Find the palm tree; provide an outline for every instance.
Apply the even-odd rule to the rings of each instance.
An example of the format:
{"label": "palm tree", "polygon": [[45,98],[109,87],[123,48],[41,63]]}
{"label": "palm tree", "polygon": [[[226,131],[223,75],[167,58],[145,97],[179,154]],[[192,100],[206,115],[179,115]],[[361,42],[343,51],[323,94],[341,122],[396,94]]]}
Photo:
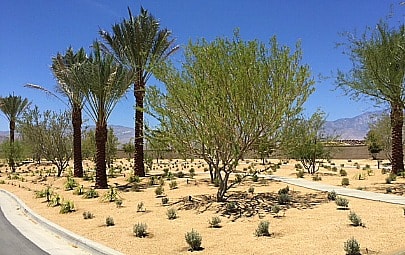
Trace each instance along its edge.
{"label": "palm tree", "polygon": [[[15,128],[16,122],[20,115],[29,107],[30,103],[27,98],[24,98],[24,99],[20,96],[15,96],[14,94],[7,96],[9,97],[0,98],[0,109],[9,121],[9,138],[11,150],[13,148],[15,137]],[[12,155],[9,159],[10,161],[10,166],[11,166],[13,173],[15,170],[15,165],[14,158]]]}
{"label": "palm tree", "polygon": [[144,121],[143,112],[145,92],[145,88],[148,80],[153,72],[154,67],[163,61],[178,49],[178,45],[173,47],[174,39],[169,39],[171,32],[166,29],[159,29],[160,25],[158,20],[153,17],[149,12],[141,7],[140,16],[133,17],[130,9],[128,7],[129,16],[128,20],[124,19],[121,23],[112,26],[113,35],[103,30],[99,31],[102,37],[112,50],[117,60],[127,68],[134,71],[136,75],[133,81],[135,102],[136,106],[135,111],[135,134],[134,173],[139,176],[145,176],[143,143],[144,145],[144,132],[143,128]]}
{"label": "palm tree", "polygon": [[76,76],[81,91],[86,99],[87,103],[84,108],[94,121],[96,125],[95,135],[96,139],[96,188],[108,188],[106,170],[106,157],[107,127],[107,121],[114,108],[117,103],[127,91],[130,87],[134,76],[133,72],[125,68],[114,60],[114,57],[101,51],[100,43],[94,41],[93,46],[93,52],[86,63],[75,68],[70,69],[70,73]]}
{"label": "palm tree", "polygon": [[[52,66],[51,68],[58,81],[56,91],[68,99],[68,105],[71,109],[72,124],[73,130],[74,177],[83,177],[82,154],[81,136],[82,120],[82,111],[84,103],[84,97],[77,84],[78,84],[77,77],[70,75],[69,68],[80,66],[87,58],[84,48],[82,48],[75,53],[70,46],[64,55],[58,53],[56,57],[52,58]],[[31,84],[27,84],[26,87],[42,90],[46,93],[59,98],[54,93],[38,85]]]}

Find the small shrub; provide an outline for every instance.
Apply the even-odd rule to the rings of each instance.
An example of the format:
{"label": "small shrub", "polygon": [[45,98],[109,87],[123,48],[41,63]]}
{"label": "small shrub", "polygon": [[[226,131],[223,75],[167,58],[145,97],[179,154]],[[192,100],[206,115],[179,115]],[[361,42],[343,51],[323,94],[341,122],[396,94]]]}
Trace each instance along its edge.
{"label": "small shrub", "polygon": [[258,182],[259,178],[257,174],[254,174],[252,177],[252,181],[254,182]]}
{"label": "small shrub", "polygon": [[148,235],[147,230],[147,224],[145,223],[138,223],[136,224],[135,224],[133,228],[133,232],[136,237],[142,238],[147,236]]}
{"label": "small shrub", "polygon": [[296,173],[297,178],[304,178],[304,171],[301,171],[301,170],[297,172]]}
{"label": "small shrub", "polygon": [[255,230],[255,234],[257,237],[264,236],[270,236],[269,227],[269,221],[261,221],[258,226],[259,227]]}
{"label": "small shrub", "polygon": [[156,197],[157,196],[161,196],[163,194],[164,190],[164,188],[162,186],[158,186],[155,190]]}
{"label": "small shrub", "polygon": [[0,184],[5,184],[5,181],[4,180],[0,180]]}
{"label": "small shrub", "polygon": [[76,181],[74,181],[76,180],[68,176],[67,179],[66,183],[64,184],[65,190],[72,190],[79,185],[78,184]]}
{"label": "small shrub", "polygon": [[75,211],[74,204],[74,202],[73,201],[67,200],[68,201],[64,201],[61,205],[61,207],[59,213],[64,214],[68,213],[73,212]]}
{"label": "small shrub", "polygon": [[177,182],[174,180],[172,180],[169,184],[170,189],[176,189],[178,186]]}
{"label": "small shrub", "polygon": [[301,169],[304,167],[299,163],[297,163],[293,166],[297,169]]}
{"label": "small shrub", "polygon": [[313,176],[312,179],[314,181],[321,181],[322,179],[322,177],[317,174]]}
{"label": "small shrub", "polygon": [[391,187],[387,187],[386,189],[386,193],[392,193],[392,191],[393,191]]}
{"label": "small shrub", "polygon": [[79,186],[81,187],[76,187],[76,188],[73,192],[74,195],[83,195],[84,192],[83,185]]}
{"label": "small shrub", "polygon": [[169,220],[172,220],[177,218],[177,210],[174,208],[169,208],[166,213],[167,216]]}
{"label": "small shrub", "polygon": [[83,212],[83,218],[86,219],[90,219],[94,218],[94,216],[91,212],[87,211],[88,212]]}
{"label": "small shrub", "polygon": [[95,189],[91,188],[83,194],[83,198],[88,199],[93,198],[97,198],[99,195],[97,191]]}
{"label": "small shrub", "polygon": [[241,183],[242,181],[242,175],[241,174],[237,174],[236,173],[234,182],[237,183]]}
{"label": "small shrub", "polygon": [[342,186],[348,186],[350,183],[348,178],[342,178],[341,183]]}
{"label": "small shrub", "polygon": [[347,176],[347,171],[343,169],[342,168],[339,172],[340,176]]}
{"label": "small shrub", "polygon": [[281,210],[283,208],[279,207],[281,206],[275,205],[271,207],[271,212],[276,214],[278,217],[278,214]]}
{"label": "small shrub", "polygon": [[118,193],[117,189],[111,186],[110,187],[109,191],[105,193],[101,199],[101,201],[106,202],[114,202],[118,199],[122,199],[121,198]]}
{"label": "small shrub", "polygon": [[280,205],[284,205],[288,204],[291,200],[291,198],[288,194],[284,193],[281,193],[278,197],[278,202]]}
{"label": "small shrub", "polygon": [[200,234],[196,231],[193,228],[192,231],[185,234],[185,239],[190,248],[191,251],[200,250],[201,248],[202,238]]}
{"label": "small shrub", "polygon": [[134,175],[132,174],[128,177],[127,181],[130,183],[139,183],[140,181],[140,177],[138,175]]}
{"label": "small shrub", "polygon": [[332,167],[329,166],[329,169],[334,172],[338,172],[336,171],[338,170],[336,166]]}
{"label": "small shrub", "polygon": [[281,194],[288,194],[289,192],[289,186],[286,186],[286,187],[279,190],[278,192],[279,196]]}
{"label": "small shrub", "polygon": [[248,193],[253,194],[255,189],[254,188],[253,186],[250,186],[248,190]]}
{"label": "small shrub", "polygon": [[389,175],[385,180],[387,184],[389,184],[393,181],[396,181],[397,175],[393,173],[390,173]]}
{"label": "small shrub", "polygon": [[108,216],[106,219],[106,225],[109,226],[114,226],[115,225],[114,220],[112,217]]}
{"label": "small shrub", "polygon": [[362,220],[361,219],[356,213],[351,211],[352,212],[350,212],[348,217],[350,221],[351,221],[353,226],[363,226]]}
{"label": "small shrub", "polygon": [[237,204],[235,202],[231,201],[227,203],[226,206],[226,212],[228,213],[232,213],[237,211]]}
{"label": "small shrub", "polygon": [[122,207],[123,201],[122,199],[116,199],[115,202],[117,208],[118,208]]}
{"label": "small shrub", "polygon": [[337,194],[336,193],[335,191],[330,191],[332,192],[328,192],[327,195],[328,200],[333,201],[337,200],[336,199]]}
{"label": "small shrub", "polygon": [[162,203],[163,205],[167,205],[169,201],[169,198],[167,197],[162,197]]}
{"label": "small shrub", "polygon": [[144,212],[146,210],[144,206],[144,202],[141,202],[137,204],[137,212]]}
{"label": "small shrub", "polygon": [[210,227],[215,228],[220,228],[221,226],[220,227],[221,219],[217,216],[212,217],[209,221]]}
{"label": "small shrub", "polygon": [[182,178],[186,175],[181,171],[180,171],[175,174],[177,178]]}
{"label": "small shrub", "polygon": [[356,239],[353,236],[352,238],[347,240],[344,244],[344,250],[346,253],[346,255],[360,255],[360,246]]}
{"label": "small shrub", "polygon": [[193,178],[195,175],[195,169],[194,168],[190,168],[189,173],[190,178]]}
{"label": "small shrub", "polygon": [[336,205],[339,207],[348,208],[349,201],[345,198],[338,196],[337,196],[335,200]]}
{"label": "small shrub", "polygon": [[59,194],[53,194],[51,199],[48,202],[48,206],[54,207],[62,205],[61,204],[62,199]]}

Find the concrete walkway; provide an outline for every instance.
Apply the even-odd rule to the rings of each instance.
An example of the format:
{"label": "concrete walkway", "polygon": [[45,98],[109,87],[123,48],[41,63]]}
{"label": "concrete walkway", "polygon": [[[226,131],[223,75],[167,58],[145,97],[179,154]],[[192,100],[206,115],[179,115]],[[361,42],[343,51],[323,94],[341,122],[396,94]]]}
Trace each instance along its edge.
{"label": "concrete walkway", "polygon": [[24,202],[10,192],[0,189],[0,206],[6,219],[24,236],[33,242],[34,244],[47,253],[53,255],[88,255],[92,254],[103,255],[123,255],[123,254],[110,248],[78,235],[55,224],[35,213],[31,209],[26,206]]}
{"label": "concrete walkway", "polygon": [[405,205],[405,196],[400,196],[388,194],[378,193],[366,191],[347,188],[320,183],[321,182],[309,181],[304,179],[284,177],[273,175],[258,175],[261,177],[272,180],[283,182],[289,184],[320,191],[324,191],[328,192],[335,191],[337,194],[345,196],[364,199],[394,204]]}

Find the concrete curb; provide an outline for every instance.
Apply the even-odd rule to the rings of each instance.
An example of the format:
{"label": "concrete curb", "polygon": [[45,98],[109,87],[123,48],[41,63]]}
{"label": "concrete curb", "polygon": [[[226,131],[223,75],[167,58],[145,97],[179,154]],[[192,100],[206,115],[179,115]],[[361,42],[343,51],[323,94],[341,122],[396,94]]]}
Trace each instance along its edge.
{"label": "concrete curb", "polygon": [[0,193],[1,192],[7,195],[15,201],[23,212],[39,224],[45,228],[67,240],[72,243],[76,246],[84,250],[96,255],[125,255],[117,251],[108,247],[78,235],[51,222],[39,215],[34,212],[21,200],[13,194],[5,190],[0,189]]}

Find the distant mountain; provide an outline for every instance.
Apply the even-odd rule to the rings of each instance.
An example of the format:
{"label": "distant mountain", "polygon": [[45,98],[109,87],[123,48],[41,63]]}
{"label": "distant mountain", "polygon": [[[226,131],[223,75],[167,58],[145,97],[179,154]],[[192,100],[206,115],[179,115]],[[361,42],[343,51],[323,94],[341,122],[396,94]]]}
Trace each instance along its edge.
{"label": "distant mountain", "polygon": [[378,117],[384,112],[381,111],[375,111],[371,112],[367,112],[357,116],[350,118],[346,118],[338,119],[334,121],[327,121],[325,124],[325,130],[326,134],[330,135],[339,136],[339,139],[348,140],[363,140],[369,130],[369,124],[375,122]]}

